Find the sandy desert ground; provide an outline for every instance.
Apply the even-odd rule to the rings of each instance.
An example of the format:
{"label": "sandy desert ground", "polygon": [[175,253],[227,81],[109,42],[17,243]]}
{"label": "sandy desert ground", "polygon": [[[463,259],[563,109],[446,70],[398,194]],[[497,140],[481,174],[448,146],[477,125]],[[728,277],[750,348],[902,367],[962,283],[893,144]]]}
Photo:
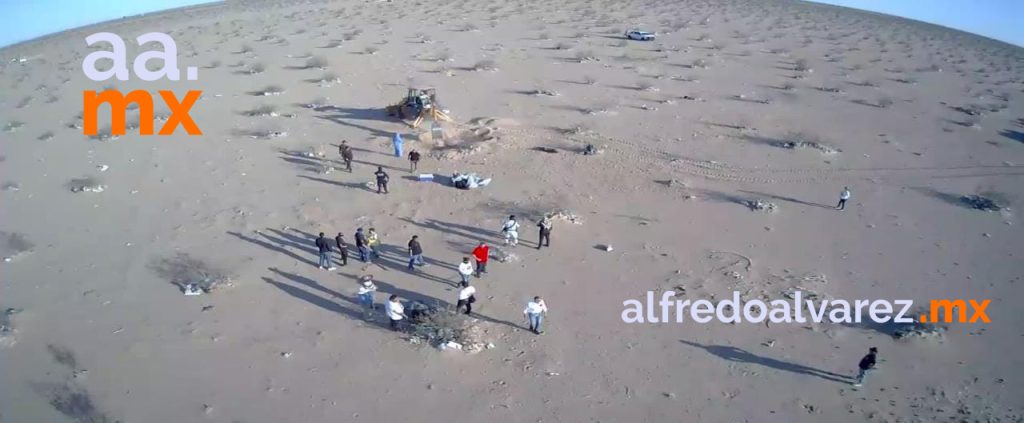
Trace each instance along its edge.
{"label": "sandy desert ground", "polygon": [[[1024,49],[955,31],[891,17],[794,1],[466,1],[240,2],[173,11],[82,28],[0,50],[0,180],[1,310],[5,310],[0,350],[0,422],[470,422],[1020,422],[1024,419],[1022,223],[1016,212],[1024,198]],[[831,298],[991,298],[989,325],[954,325],[939,335],[895,339],[887,326],[820,324],[624,324],[621,303],[651,290],[684,290],[689,298],[720,297],[733,290],[777,299],[797,286]],[[499,242],[498,228],[509,213],[525,219],[518,261],[491,264],[489,275],[477,281],[479,321],[495,348],[471,354],[412,343],[380,317],[365,321],[352,301],[358,275],[374,274],[381,293],[453,304],[456,263],[479,241]],[[103,88],[203,90],[192,114],[204,135],[85,137],[81,132],[82,90]],[[181,66],[200,66],[198,82],[95,82],[82,75],[86,34],[109,30],[129,39],[149,31],[169,32],[179,44]],[[454,119],[447,143],[407,142],[427,154],[420,171],[446,175],[460,170],[493,177],[490,187],[469,191],[412,179],[405,160],[390,155],[390,134],[418,132],[383,113],[411,84],[435,86]],[[332,272],[318,270],[312,240],[317,232],[353,234],[357,227],[378,228],[386,256],[372,267],[353,262]],[[584,219],[580,226],[557,220],[551,249],[536,250],[533,220],[553,210],[568,210]],[[209,295],[186,297],[173,282],[200,270],[231,277]],[[543,295],[551,310],[541,337],[525,331],[521,308],[532,295]],[[880,368],[860,391],[849,386],[858,361],[870,345],[880,348]],[[418,233],[432,265],[416,275],[404,271],[405,243]],[[365,186],[378,164],[392,173],[392,194],[379,196]],[[998,200],[1004,210],[990,213],[969,208],[959,198],[974,193]],[[344,139],[356,148],[355,173],[340,171],[335,145]],[[621,33],[632,26],[659,32],[656,42],[625,41]],[[854,192],[845,212],[832,209],[844,185]],[[771,212],[749,209],[755,199],[775,204]],[[602,147],[600,156],[579,154],[586,143]],[[99,184],[103,192],[72,192],[72,188]]]}

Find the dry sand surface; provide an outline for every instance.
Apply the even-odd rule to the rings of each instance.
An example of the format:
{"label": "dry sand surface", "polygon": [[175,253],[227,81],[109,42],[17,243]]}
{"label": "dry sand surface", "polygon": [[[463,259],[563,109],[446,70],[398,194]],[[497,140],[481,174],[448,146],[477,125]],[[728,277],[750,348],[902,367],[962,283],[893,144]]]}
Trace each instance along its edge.
{"label": "dry sand surface", "polygon": [[[0,50],[0,184],[1,308],[4,312],[0,354],[0,422],[470,422],[844,422],[1021,421],[1024,415],[1024,315],[1021,311],[1024,239],[1017,210],[1024,194],[1024,50],[964,33],[876,14],[790,1],[243,2],[167,12],[80,29]],[[720,298],[737,289],[750,297],[780,298],[797,286],[829,298],[991,298],[989,325],[953,325],[942,334],[895,339],[890,326],[822,324],[624,324],[622,301],[673,288],[689,298]],[[498,228],[509,213],[524,220],[517,261],[490,264],[490,273],[477,281],[479,326],[494,347],[475,353],[442,351],[389,330],[381,314],[365,321],[353,300],[359,274],[373,274],[384,296],[455,303],[456,264],[480,240],[499,243]],[[204,91],[191,113],[204,135],[88,137],[81,134],[82,91],[104,87]],[[89,81],[81,71],[86,35],[103,30],[128,39],[149,31],[169,32],[179,44],[181,66],[200,66],[197,82]],[[384,112],[412,84],[434,86],[453,119],[445,145],[416,140],[416,131]],[[355,261],[332,272],[317,270],[314,234],[344,232],[350,244],[356,227],[378,228],[385,258],[369,267]],[[487,188],[465,191],[412,179],[405,160],[391,156],[389,136],[396,130],[425,155],[420,171],[446,175],[463,170],[494,178]],[[556,220],[552,248],[535,250],[537,217],[551,210],[567,210],[584,219],[581,225]],[[525,331],[522,308],[532,295],[543,295],[551,310],[541,337]],[[207,296],[185,296],[175,284],[196,273],[229,277]],[[881,349],[879,368],[860,391],[849,386],[858,361],[871,345]],[[418,233],[432,265],[413,275],[404,271],[406,241]],[[377,195],[365,186],[379,164],[393,177],[390,195]],[[335,145],[344,138],[355,148],[355,172],[341,172]],[[976,193],[997,200],[1003,211],[979,212],[960,199]],[[621,33],[632,26],[659,32],[655,42],[625,41]],[[854,192],[845,212],[832,209],[844,185]],[[773,211],[750,210],[748,201],[774,204]],[[604,150],[597,156],[579,154],[588,142]]]}

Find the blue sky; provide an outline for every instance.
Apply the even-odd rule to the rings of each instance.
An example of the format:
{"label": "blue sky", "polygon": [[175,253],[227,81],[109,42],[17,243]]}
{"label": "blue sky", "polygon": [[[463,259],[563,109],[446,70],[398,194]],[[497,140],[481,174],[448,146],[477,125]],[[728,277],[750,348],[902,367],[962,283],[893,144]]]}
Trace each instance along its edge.
{"label": "blue sky", "polygon": [[1024,0],[812,0],[817,2],[873,11],[936,24],[986,36],[1020,46],[1024,46]]}
{"label": "blue sky", "polygon": [[[5,19],[0,28],[0,47],[56,32],[131,15],[210,2],[210,0],[120,0],[116,1],[62,0],[0,0],[0,15]],[[979,34],[1024,46],[1024,0],[817,0],[820,2],[868,10],[920,20]]]}

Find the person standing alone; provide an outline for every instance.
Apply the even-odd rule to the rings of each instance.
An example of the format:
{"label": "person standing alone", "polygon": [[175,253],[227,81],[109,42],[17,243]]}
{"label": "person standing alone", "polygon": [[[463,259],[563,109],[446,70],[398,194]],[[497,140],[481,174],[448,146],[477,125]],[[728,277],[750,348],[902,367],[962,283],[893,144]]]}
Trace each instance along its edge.
{"label": "person standing alone", "polygon": [[418,235],[414,235],[411,239],[408,244],[409,254],[410,259],[408,265],[408,271],[414,271],[414,265],[418,265],[422,266],[424,263],[422,255],[423,255],[423,250],[421,245],[418,239]]}
{"label": "person standing alone", "polygon": [[331,246],[324,233],[320,232],[318,238],[314,241],[319,253],[319,269],[335,270],[335,267],[331,266],[330,254],[331,250]]}
{"label": "person standing alone", "polygon": [[404,141],[400,133],[395,133],[393,137],[393,141],[394,153],[395,157],[402,158],[402,148]]}
{"label": "person standing alone", "polygon": [[867,377],[869,372],[875,369],[878,350],[876,347],[871,347],[868,354],[863,357],[859,363],[859,371],[853,386],[858,387],[862,386]]}
{"label": "person standing alone", "polygon": [[481,274],[486,273],[486,267],[489,257],[489,247],[486,243],[482,242],[471,252],[476,262],[476,277],[481,277]]}
{"label": "person standing alone", "polygon": [[461,288],[458,295],[458,300],[456,308],[456,312],[459,312],[465,306],[465,314],[467,315],[471,314],[472,308],[472,304],[476,302],[475,294],[477,289],[468,283],[468,282],[464,281],[459,284]]}
{"label": "person standing alone", "polygon": [[518,243],[518,232],[519,224],[516,220],[515,215],[510,215],[507,221],[503,225],[501,231],[504,235],[506,245],[516,246]]}
{"label": "person standing alone", "polygon": [[843,191],[841,192],[839,197],[839,201],[836,207],[837,210],[845,210],[845,205],[847,201],[851,196],[851,192],[848,187],[844,187]]}
{"label": "person standing alone", "polygon": [[409,152],[408,158],[410,162],[410,172],[416,171],[418,168],[418,162],[420,161],[421,155],[417,150],[414,149]]}
{"label": "person standing alone", "polygon": [[382,193],[387,194],[389,193],[388,189],[389,175],[383,170],[382,166],[378,166],[377,170],[374,174],[376,178],[377,191],[378,195]]}
{"label": "person standing alone", "polygon": [[348,172],[351,174],[352,170],[353,152],[351,148],[344,139],[339,146],[339,154],[340,154]]}
{"label": "person standing alone", "polygon": [[544,317],[548,310],[544,301],[540,296],[535,296],[532,301],[529,301],[523,313],[527,318],[529,325],[529,329],[536,334],[544,333],[540,330]]}
{"label": "person standing alone", "polygon": [[549,216],[550,215],[545,214],[541,220],[536,224],[539,228],[539,236],[538,240],[537,249],[541,249],[542,245],[550,248],[550,239],[551,231],[553,227],[553,223]]}

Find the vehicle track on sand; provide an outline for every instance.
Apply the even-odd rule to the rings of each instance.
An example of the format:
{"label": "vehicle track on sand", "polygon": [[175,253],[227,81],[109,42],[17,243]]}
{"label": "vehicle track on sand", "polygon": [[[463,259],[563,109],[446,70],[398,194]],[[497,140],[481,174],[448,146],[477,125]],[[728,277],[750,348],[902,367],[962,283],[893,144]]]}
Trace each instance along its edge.
{"label": "vehicle track on sand", "polygon": [[1024,166],[1004,165],[989,165],[903,168],[884,167],[874,168],[836,168],[832,169],[814,168],[750,168],[736,167],[709,160],[696,159],[645,146],[635,142],[601,136],[591,136],[606,143],[608,149],[616,155],[633,161],[715,181],[751,183],[756,184],[801,183],[822,183],[842,180],[865,179],[893,180],[931,178],[936,179],[953,178],[1003,176],[1008,177],[1024,177]]}

